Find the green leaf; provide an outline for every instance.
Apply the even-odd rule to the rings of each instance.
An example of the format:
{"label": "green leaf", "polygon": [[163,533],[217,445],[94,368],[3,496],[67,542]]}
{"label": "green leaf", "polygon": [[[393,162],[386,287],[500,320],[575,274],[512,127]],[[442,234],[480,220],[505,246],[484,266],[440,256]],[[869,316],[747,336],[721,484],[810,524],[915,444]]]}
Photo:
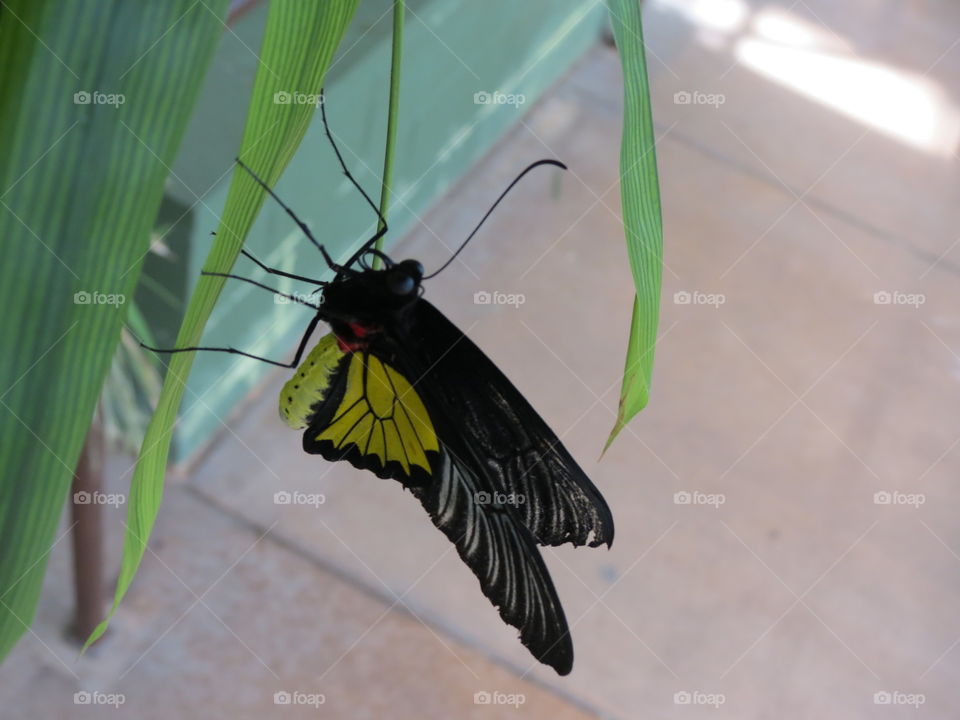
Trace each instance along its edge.
{"label": "green leaf", "polygon": [[140,347],[139,340],[150,346],[156,346],[151,329],[134,301],[126,303],[127,312],[126,327],[121,330],[120,340],[101,391],[99,409],[104,432],[109,446],[131,454],[135,453],[140,446],[154,408],[157,402],[162,384],[159,357]]}
{"label": "green leaf", "polygon": [[104,0],[6,0],[0,7],[0,240],[0,302],[5,318],[0,325],[0,468],[0,657],[5,656],[32,621],[49,552],[105,375],[114,355],[126,309],[119,296],[132,297],[163,193],[164,181],[180,142],[206,68],[222,32],[227,0],[214,0],[205,7],[190,0],[111,2]]}
{"label": "green leaf", "polygon": [[621,205],[629,257],[636,290],[628,348],[616,422],[605,445],[605,451],[629,420],[647,405],[649,397],[659,316],[662,266],[662,222],[654,134],[639,0],[608,0],[614,35],[623,70],[624,90],[624,111],[620,161]]}
{"label": "green leaf", "polygon": [[[377,231],[383,231],[389,211],[395,149],[399,114],[399,101],[405,10],[405,0],[393,0],[393,21],[390,84],[386,138],[379,209],[380,219]],[[376,242],[374,248],[382,252],[384,239],[382,235]],[[380,256],[375,256],[373,268],[380,268]]]}
{"label": "green leaf", "polygon": [[[358,4],[358,0],[325,0],[319,3],[302,0],[273,0],[270,5],[252,97],[239,155],[268,185],[274,185],[297,149],[315,112],[314,104],[275,103],[276,93],[319,94],[326,71]],[[107,618],[97,627],[87,642],[87,646],[101,636],[129,587],[141,561],[159,509],[172,433],[193,359],[192,352],[172,355],[158,405],[147,431],[131,485],[123,557],[113,605]],[[267,195],[243,170],[235,170],[215,240],[204,265],[206,271],[228,273]],[[178,334],[177,346],[198,345],[204,328],[226,279],[204,276],[199,279]]]}

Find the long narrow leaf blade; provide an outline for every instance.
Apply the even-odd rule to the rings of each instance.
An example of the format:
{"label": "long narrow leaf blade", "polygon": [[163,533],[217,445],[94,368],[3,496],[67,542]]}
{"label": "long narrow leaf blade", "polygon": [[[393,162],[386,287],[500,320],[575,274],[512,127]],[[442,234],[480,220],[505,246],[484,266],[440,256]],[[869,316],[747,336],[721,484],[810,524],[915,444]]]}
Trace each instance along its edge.
{"label": "long narrow leaf blade", "polygon": [[628,347],[617,418],[606,444],[605,450],[632,417],[646,406],[649,398],[659,315],[663,253],[661,209],[654,134],[639,0],[608,0],[614,35],[623,70],[624,92],[624,110],[620,165],[622,215],[636,292]]}
{"label": "long narrow leaf blade", "polygon": [[132,296],[162,196],[164,181],[179,145],[205,71],[221,34],[227,0],[215,0],[204,6],[188,0],[109,2],[98,0],[5,0],[0,6],[0,248],[0,305],[5,315],[0,327],[0,582],[0,659],[6,654],[32,621],[50,548],[100,390],[114,354],[126,310],[122,300]]}
{"label": "long narrow leaf blade", "polygon": [[[326,0],[314,3],[301,0],[273,0],[270,5],[257,74],[239,155],[270,186],[276,182],[298,147],[316,110],[313,104],[275,102],[278,93],[319,94],[327,67],[357,7],[358,0]],[[193,359],[191,352],[172,356],[156,411],[147,430],[131,486],[123,558],[113,605],[109,614],[87,641],[87,646],[103,634],[110,619],[128,589],[142,559],[160,505],[172,433]],[[263,190],[243,171],[235,171],[214,243],[203,267],[205,271],[229,272],[265,198]],[[224,278],[203,276],[191,299],[177,338],[177,346],[199,345],[201,335],[224,283]]]}

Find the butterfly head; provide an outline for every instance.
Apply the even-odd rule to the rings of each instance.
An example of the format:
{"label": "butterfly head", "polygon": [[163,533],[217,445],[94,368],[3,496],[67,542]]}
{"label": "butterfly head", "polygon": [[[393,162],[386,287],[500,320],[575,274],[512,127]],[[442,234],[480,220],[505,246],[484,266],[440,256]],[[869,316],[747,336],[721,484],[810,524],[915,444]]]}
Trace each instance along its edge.
{"label": "butterfly head", "polygon": [[384,269],[368,269],[346,278],[334,281],[325,288],[321,316],[330,323],[340,342],[341,350],[354,351],[370,347],[384,331],[403,324],[408,311],[420,296],[424,269],[420,262],[415,260],[405,260],[398,263],[391,263]]}

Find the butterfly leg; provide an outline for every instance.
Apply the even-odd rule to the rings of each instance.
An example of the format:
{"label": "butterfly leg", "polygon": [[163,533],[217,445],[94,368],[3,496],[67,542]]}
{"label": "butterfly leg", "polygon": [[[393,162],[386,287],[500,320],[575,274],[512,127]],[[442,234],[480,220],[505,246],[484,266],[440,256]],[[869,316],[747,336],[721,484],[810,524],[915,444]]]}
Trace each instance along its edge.
{"label": "butterfly leg", "polygon": [[319,306],[312,303],[299,297],[282,292],[249,278],[244,277],[231,274],[202,271],[200,275],[229,278],[246,282],[260,288],[267,290],[276,295],[297,303],[305,305],[318,311]]}
{"label": "butterfly leg", "polygon": [[311,278],[290,273],[269,266],[259,260],[245,249],[241,249],[241,253],[262,269],[268,273],[279,276],[297,280],[317,285],[326,285],[326,281],[321,281]]}
{"label": "butterfly leg", "polygon": [[386,220],[368,194],[350,172],[330,130],[327,118],[324,91],[321,88],[321,115],[325,133],[328,140],[335,153],[343,173],[360,193],[377,216],[378,220],[378,231],[358,249],[344,265],[348,268],[375,245],[377,241],[387,233],[388,229]]}
{"label": "butterfly leg", "polygon": [[166,349],[150,347],[141,342],[140,346],[155,353],[170,354],[185,352],[217,352],[240,355],[276,366],[290,369],[298,367],[309,339],[320,321],[320,315],[312,317],[301,339],[294,358],[291,362],[286,363],[259,356],[229,347],[204,347],[200,346]]}
{"label": "butterfly leg", "polygon": [[389,268],[396,264],[394,262],[391,258],[381,251],[372,247],[367,249],[364,255],[371,255],[383,261],[387,268]]}
{"label": "butterfly leg", "polygon": [[339,273],[351,273],[348,267],[337,264],[329,254],[323,245],[318,242],[306,224],[295,214],[291,208],[284,203],[264,181],[260,178],[244,163],[238,157],[236,160],[237,164],[242,168],[278,203],[300,228],[311,242],[321,253],[329,268]]}
{"label": "butterfly leg", "polygon": [[[306,282],[317,285],[325,285],[329,283],[321,281],[315,279],[286,272],[269,266],[262,262],[245,249],[241,248],[241,253],[255,263],[262,269],[268,273],[279,276]],[[214,230],[211,235],[217,235]]]}
{"label": "butterfly leg", "polygon": [[345,175],[360,193],[377,216],[381,226],[386,227],[386,221],[383,217],[378,208],[364,189],[350,172],[340,151],[334,139],[327,120],[324,90],[321,88],[321,114],[324,130],[327,138],[334,151],[342,170]]}

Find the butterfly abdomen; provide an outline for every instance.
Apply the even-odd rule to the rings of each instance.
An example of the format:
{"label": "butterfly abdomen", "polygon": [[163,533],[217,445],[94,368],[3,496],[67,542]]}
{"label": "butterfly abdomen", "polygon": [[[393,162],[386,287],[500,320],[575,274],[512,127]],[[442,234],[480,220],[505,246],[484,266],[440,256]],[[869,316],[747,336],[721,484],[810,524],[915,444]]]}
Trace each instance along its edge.
{"label": "butterfly abdomen", "polygon": [[285,384],[280,394],[279,403],[280,416],[289,427],[296,429],[307,428],[315,404],[323,399],[330,385],[334,372],[345,355],[339,346],[336,336],[331,333],[322,338],[296,370],[296,374]]}

